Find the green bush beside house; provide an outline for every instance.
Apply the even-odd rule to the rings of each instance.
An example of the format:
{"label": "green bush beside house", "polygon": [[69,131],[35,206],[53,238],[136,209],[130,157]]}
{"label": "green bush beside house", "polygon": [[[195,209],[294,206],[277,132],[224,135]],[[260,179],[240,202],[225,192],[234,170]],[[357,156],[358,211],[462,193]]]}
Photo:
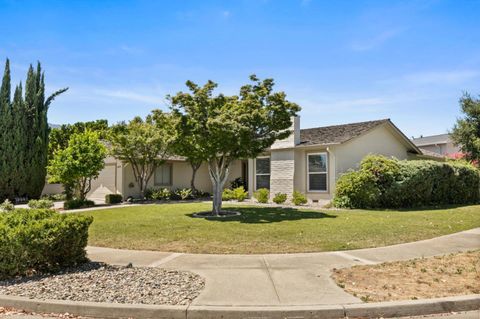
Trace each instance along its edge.
{"label": "green bush beside house", "polygon": [[412,161],[402,160],[376,155],[369,155],[362,160],[359,170],[345,173],[337,181],[336,192],[333,202],[334,206],[348,208],[403,208],[433,205],[460,204],[471,204],[478,203],[480,199],[480,175],[478,169],[469,164],[461,162]]}

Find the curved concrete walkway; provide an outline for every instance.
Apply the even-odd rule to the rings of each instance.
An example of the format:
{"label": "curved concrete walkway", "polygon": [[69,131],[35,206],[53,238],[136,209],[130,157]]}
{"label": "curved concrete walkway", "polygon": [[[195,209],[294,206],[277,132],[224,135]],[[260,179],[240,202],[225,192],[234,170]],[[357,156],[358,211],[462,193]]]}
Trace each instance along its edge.
{"label": "curved concrete walkway", "polygon": [[330,279],[330,269],[362,264],[373,264],[389,261],[403,260],[480,249],[480,227],[471,230],[422,241],[378,248],[331,252],[288,254],[250,255],[217,255],[170,253],[163,252],[124,250],[95,247],[87,247],[89,259],[120,265],[125,265],[131,262],[134,266],[160,267],[192,271],[206,278],[206,288],[192,304],[200,306],[279,306],[294,305],[298,306],[361,303],[362,301],[346,293]]}

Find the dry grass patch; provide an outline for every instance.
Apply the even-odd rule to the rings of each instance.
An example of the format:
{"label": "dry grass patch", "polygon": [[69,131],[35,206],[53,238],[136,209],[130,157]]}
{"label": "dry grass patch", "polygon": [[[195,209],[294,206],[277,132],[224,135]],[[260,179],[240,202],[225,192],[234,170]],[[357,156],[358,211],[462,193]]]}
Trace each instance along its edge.
{"label": "dry grass patch", "polygon": [[342,269],[334,269],[332,276],[338,285],[350,293],[366,302],[388,301],[414,299],[436,298],[459,295],[480,294],[480,250],[471,252],[396,262],[390,262],[377,265],[359,266]]}

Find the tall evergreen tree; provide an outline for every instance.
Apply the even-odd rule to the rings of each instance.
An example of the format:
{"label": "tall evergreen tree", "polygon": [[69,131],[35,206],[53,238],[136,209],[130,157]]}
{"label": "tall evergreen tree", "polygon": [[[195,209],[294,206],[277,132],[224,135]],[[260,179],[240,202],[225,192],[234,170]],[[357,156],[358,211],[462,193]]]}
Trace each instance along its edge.
{"label": "tall evergreen tree", "polygon": [[0,201],[4,198],[12,198],[18,196],[26,196],[30,198],[35,198],[40,196],[45,182],[47,161],[49,128],[47,118],[48,107],[56,96],[66,91],[68,88],[57,91],[45,100],[45,92],[44,75],[39,62],[35,70],[30,64],[27,76],[24,97],[21,82],[16,88],[12,102],[9,94],[11,93],[9,61],[7,60],[0,93],[0,132],[2,145],[0,149]]}

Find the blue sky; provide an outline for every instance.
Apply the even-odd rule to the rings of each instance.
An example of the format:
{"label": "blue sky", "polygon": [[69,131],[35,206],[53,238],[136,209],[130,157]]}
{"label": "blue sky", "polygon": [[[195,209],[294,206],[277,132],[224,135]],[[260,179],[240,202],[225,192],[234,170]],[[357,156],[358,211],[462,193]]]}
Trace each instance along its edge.
{"label": "blue sky", "polygon": [[49,91],[68,86],[70,90],[54,102],[48,115],[51,123],[67,123],[105,118],[112,122],[131,119],[134,115],[145,115],[153,108],[166,108],[165,96],[184,89],[184,83],[188,79],[201,83],[211,79],[219,83],[219,91],[234,95],[252,72],[261,77],[274,77],[278,90],[286,91],[288,97],[302,106],[302,128],[385,118],[390,118],[409,136],[443,133],[450,129],[459,113],[458,100],[463,91],[480,94],[480,24],[478,20],[480,1],[359,1],[277,0],[221,1],[0,1],[0,58],[10,58],[15,82],[24,79],[28,64],[40,60],[46,72],[47,87]]}

